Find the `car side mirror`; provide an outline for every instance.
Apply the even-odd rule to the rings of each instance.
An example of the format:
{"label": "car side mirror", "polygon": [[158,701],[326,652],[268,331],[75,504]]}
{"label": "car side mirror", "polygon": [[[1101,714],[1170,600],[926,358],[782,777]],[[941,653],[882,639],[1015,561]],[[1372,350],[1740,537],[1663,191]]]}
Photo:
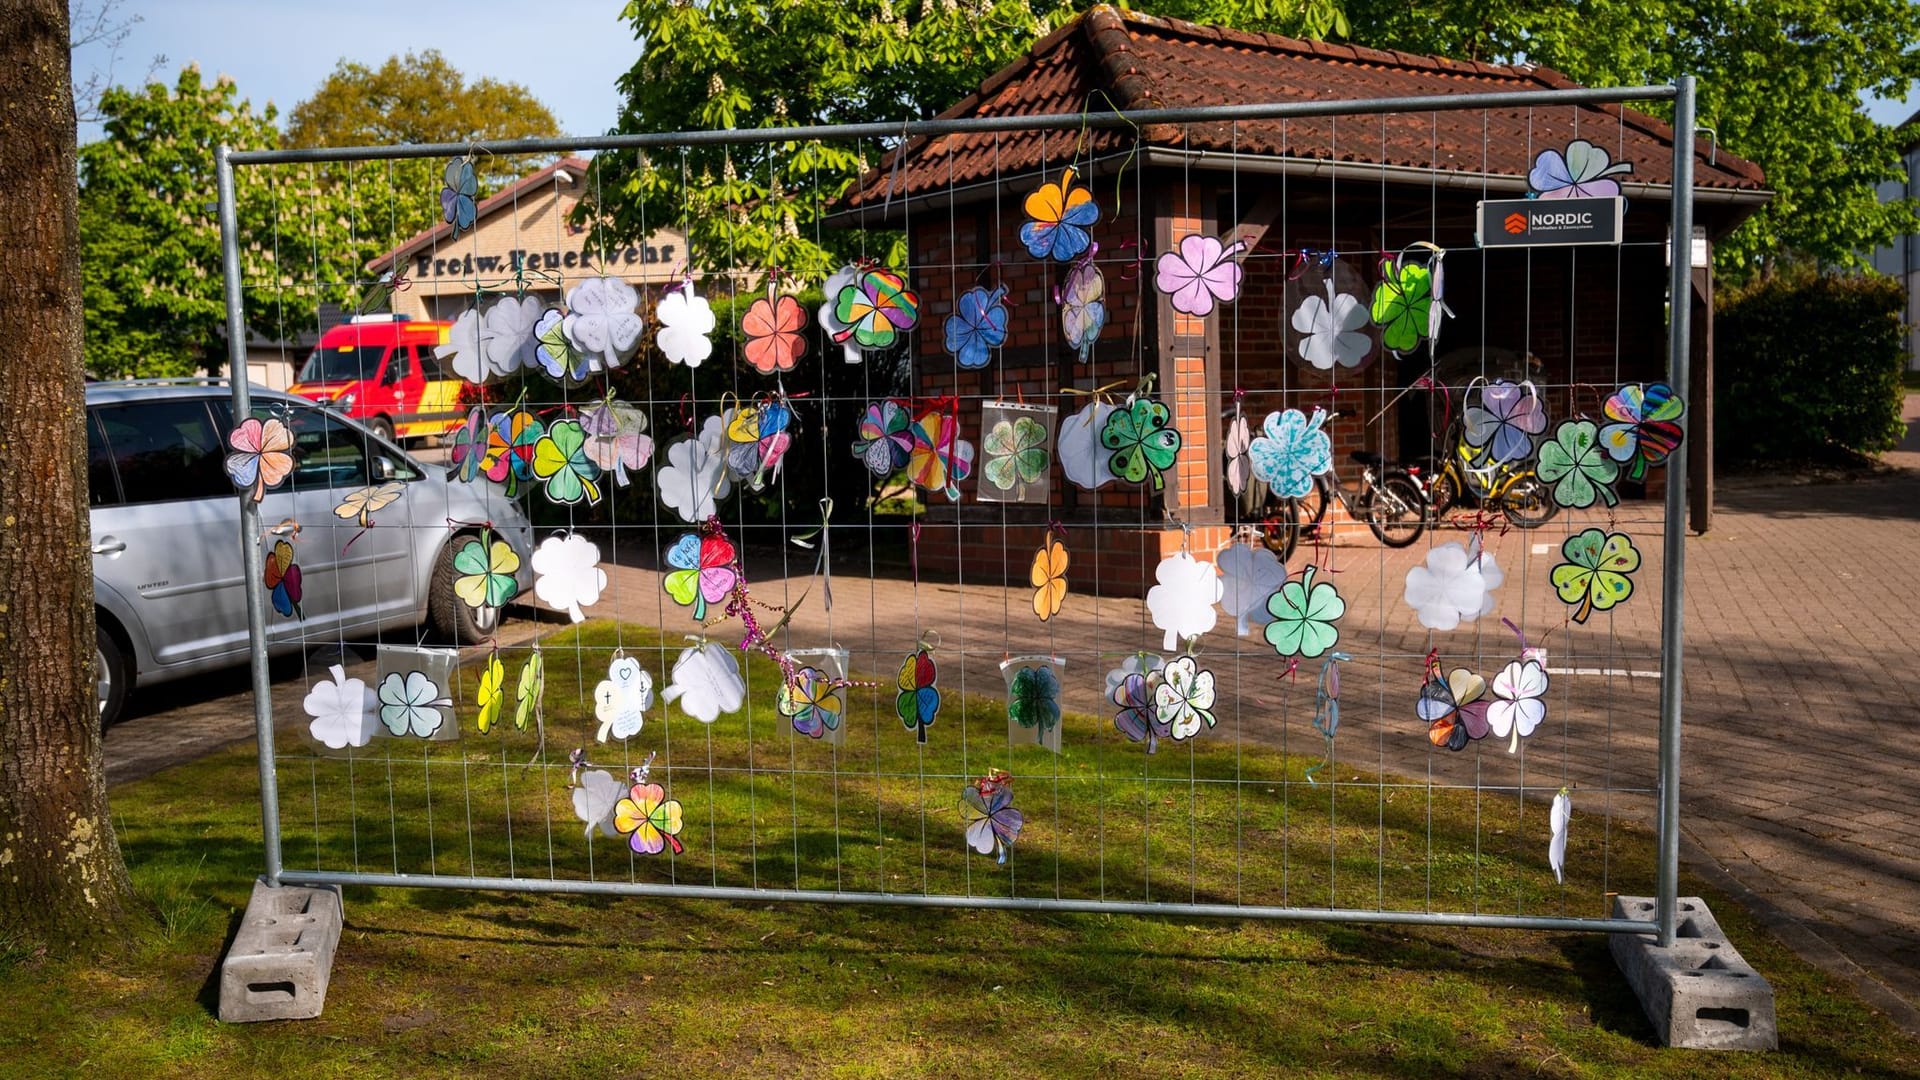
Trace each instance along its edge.
{"label": "car side mirror", "polygon": [[376,455],[373,460],[373,470],[375,482],[385,482],[393,480],[397,474],[396,464],[389,458],[383,455]]}

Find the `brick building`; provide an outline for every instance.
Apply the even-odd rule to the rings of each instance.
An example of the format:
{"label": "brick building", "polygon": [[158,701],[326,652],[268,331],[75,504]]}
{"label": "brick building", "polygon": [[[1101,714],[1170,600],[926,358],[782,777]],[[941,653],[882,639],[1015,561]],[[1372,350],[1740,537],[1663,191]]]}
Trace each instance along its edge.
{"label": "brick building", "polygon": [[[1333,428],[1337,464],[1356,448],[1423,458],[1472,377],[1533,377],[1561,418],[1573,403],[1590,414],[1619,381],[1660,378],[1664,370],[1667,232],[1673,147],[1671,127],[1631,108],[1591,105],[1164,125],[1149,128],[952,135],[914,139],[881,162],[840,204],[842,224],[906,229],[924,316],[915,361],[914,394],[960,399],[962,436],[979,441],[979,405],[992,398],[1058,404],[1062,421],[1088,401],[1083,392],[1152,375],[1184,442],[1161,493],[1121,481],[1090,493],[1056,479],[1046,507],[935,500],[918,541],[921,565],[1018,581],[1050,521],[1070,529],[1077,579],[1112,595],[1144,592],[1158,558],[1180,546],[1184,522],[1196,553],[1211,551],[1230,534],[1233,510],[1222,478],[1224,417],[1238,401],[1256,429],[1270,410],[1322,406],[1341,413]],[[1570,88],[1575,84],[1544,68],[1445,60],[1200,26],[1101,7],[1057,30],[941,116],[965,117],[1356,99]],[[1398,358],[1376,347],[1370,365],[1335,375],[1301,364],[1289,315],[1330,276],[1340,291],[1370,296],[1384,256],[1424,241],[1446,249],[1444,299],[1452,310],[1433,356],[1423,347]],[[1478,250],[1473,227],[1477,199],[1523,197],[1536,153],[1580,138],[1631,164],[1623,246]],[[1072,164],[1103,209],[1094,231],[1110,318],[1087,363],[1064,342],[1055,293],[1068,266],[1032,258],[1019,239],[1024,196]],[[1245,243],[1241,297],[1202,320],[1178,313],[1152,286],[1153,259],[1193,232]],[[1729,153],[1696,150],[1696,218],[1711,245],[1767,199],[1760,168]],[[1011,334],[988,366],[964,371],[944,352],[940,324],[969,287],[1007,286]],[[1711,335],[1709,271],[1696,271],[1695,430],[1705,430]],[[1403,391],[1430,370],[1453,394]]]}

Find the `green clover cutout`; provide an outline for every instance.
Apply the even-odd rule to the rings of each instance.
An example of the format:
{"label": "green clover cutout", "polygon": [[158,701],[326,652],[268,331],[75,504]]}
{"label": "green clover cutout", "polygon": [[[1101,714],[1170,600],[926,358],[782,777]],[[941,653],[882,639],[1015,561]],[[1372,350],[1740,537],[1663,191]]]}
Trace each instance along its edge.
{"label": "green clover cutout", "polygon": [[1310,565],[1303,572],[1300,578],[1286,583],[1267,600],[1267,609],[1274,619],[1264,630],[1264,638],[1281,655],[1295,655],[1309,659],[1319,657],[1331,650],[1338,640],[1338,629],[1332,624],[1344,614],[1346,605],[1331,582],[1314,582],[1318,568]]}
{"label": "green clover cutout", "polygon": [[593,504],[600,500],[600,491],[596,482],[602,470],[584,452],[587,435],[578,420],[559,420],[550,426],[535,445],[532,469],[534,475],[545,482],[545,493],[550,500],[558,504],[574,504],[584,499]]}
{"label": "green clover cutout", "polygon": [[1557,428],[1552,439],[1541,445],[1538,454],[1537,474],[1541,480],[1553,484],[1552,495],[1556,503],[1567,508],[1589,508],[1600,498],[1610,507],[1617,504],[1618,498],[1612,487],[1619,474],[1618,464],[1607,454],[1594,423],[1586,420],[1565,421]]}
{"label": "green clover cutout", "polygon": [[1111,451],[1109,469],[1117,476],[1136,484],[1151,479],[1153,490],[1158,491],[1164,487],[1163,471],[1171,468],[1182,444],[1180,432],[1168,426],[1171,414],[1165,406],[1149,398],[1136,398],[1109,415],[1100,435],[1101,444]]}
{"label": "green clover cutout", "polygon": [[1050,462],[1050,455],[1046,445],[1047,433],[1043,425],[1030,417],[1023,416],[1013,420],[1001,420],[988,433],[984,443],[987,460],[983,475],[986,482],[1003,491],[1011,491],[1018,485],[1035,483],[1046,475]]}
{"label": "green clover cutout", "polygon": [[1383,264],[1384,278],[1375,289],[1370,311],[1373,321],[1383,328],[1382,344],[1389,349],[1399,352],[1413,349],[1428,332],[1433,299],[1431,273],[1425,266],[1405,262],[1399,265]]}
{"label": "green clover cutout", "polygon": [[1036,741],[1043,742],[1047,732],[1057,725],[1062,717],[1058,699],[1060,685],[1057,676],[1050,666],[1035,665],[1020,668],[1015,674],[1009,688],[1008,711],[1010,718],[1025,728],[1035,729]]}
{"label": "green clover cutout", "polygon": [[1568,538],[1561,547],[1565,561],[1553,568],[1550,577],[1558,595],[1565,603],[1577,606],[1571,617],[1575,622],[1584,623],[1594,610],[1606,611],[1629,598],[1634,587],[1629,575],[1640,566],[1641,558],[1630,537],[1622,533],[1605,533],[1599,528],[1590,528]]}

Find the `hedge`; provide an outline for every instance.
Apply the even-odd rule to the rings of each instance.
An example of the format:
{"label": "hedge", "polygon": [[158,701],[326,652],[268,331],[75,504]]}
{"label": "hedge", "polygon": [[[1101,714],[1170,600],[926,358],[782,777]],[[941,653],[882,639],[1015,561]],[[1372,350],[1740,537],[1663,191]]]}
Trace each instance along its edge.
{"label": "hedge", "polygon": [[1720,303],[1715,378],[1716,449],[1723,462],[1765,462],[1819,460],[1883,452],[1897,446],[1905,430],[1902,420],[1903,378],[1907,355],[1901,282],[1881,275],[1825,276],[1810,273],[1762,280]]}

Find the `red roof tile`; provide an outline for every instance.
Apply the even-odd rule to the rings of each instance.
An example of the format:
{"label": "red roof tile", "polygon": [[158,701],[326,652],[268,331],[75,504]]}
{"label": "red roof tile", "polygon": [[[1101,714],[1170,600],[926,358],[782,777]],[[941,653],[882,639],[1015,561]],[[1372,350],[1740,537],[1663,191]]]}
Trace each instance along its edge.
{"label": "red roof tile", "polygon": [[[1416,56],[1193,24],[1100,6],[1037,42],[1027,55],[986,79],[977,91],[940,114],[944,117],[1069,113],[1103,109],[1102,92],[1118,110],[1197,107],[1230,103],[1326,100],[1562,89],[1577,86],[1552,69]],[[1537,151],[1583,137],[1635,166],[1632,183],[1670,185],[1673,131],[1669,125],[1638,111],[1612,104],[1261,121],[1159,125],[1142,132],[1148,143],[1168,148],[1348,162],[1524,178]],[[925,194],[1132,148],[1132,133],[1104,128],[1089,133],[1087,150],[1075,156],[1076,133],[1058,131],[951,135],[910,140],[897,172],[890,154],[841,201],[845,210]],[[1696,151],[1695,186],[1763,193],[1760,167],[1722,150],[1713,163]]]}

